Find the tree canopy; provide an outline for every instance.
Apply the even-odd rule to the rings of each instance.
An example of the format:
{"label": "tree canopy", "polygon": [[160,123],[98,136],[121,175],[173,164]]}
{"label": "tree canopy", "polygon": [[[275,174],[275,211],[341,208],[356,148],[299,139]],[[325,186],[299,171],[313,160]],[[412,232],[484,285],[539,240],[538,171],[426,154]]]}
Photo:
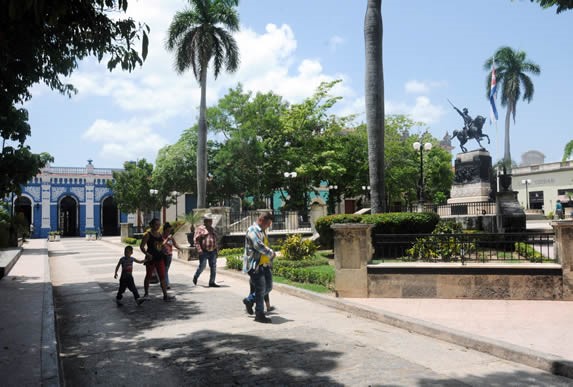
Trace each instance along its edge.
{"label": "tree canopy", "polygon": [[556,7],[556,13],[558,14],[564,11],[573,9],[573,0],[531,0],[531,2],[535,2],[539,4],[541,7],[546,8]]}
{"label": "tree canopy", "polygon": [[239,48],[231,33],[239,31],[239,20],[237,10],[238,0],[188,0],[190,8],[176,13],[169,27],[166,45],[167,49],[175,52],[175,68],[178,73],[182,73],[188,69],[192,69],[194,75],[200,84],[201,92],[199,112],[197,152],[197,200],[199,208],[206,207],[207,169],[207,139],[206,102],[207,72],[211,61],[215,79],[223,68],[228,72],[233,72],[237,70],[239,63]]}
{"label": "tree canopy", "polygon": [[[79,61],[89,56],[94,56],[100,61],[107,57],[107,66],[111,70],[119,66],[124,70],[130,71],[142,63],[147,54],[149,28],[129,18],[120,18],[117,11],[125,12],[128,6],[128,0],[46,0],[40,1],[0,0],[0,132],[3,140],[1,157],[0,196],[10,192],[20,193],[19,184],[24,184],[53,158],[47,154],[33,154],[25,143],[27,137],[31,135],[27,111],[19,106],[31,98],[30,89],[32,85],[42,82],[52,89],[69,96],[76,92],[73,86],[62,79],[69,76],[77,67]],[[136,48],[136,41],[141,41],[141,54]]]}

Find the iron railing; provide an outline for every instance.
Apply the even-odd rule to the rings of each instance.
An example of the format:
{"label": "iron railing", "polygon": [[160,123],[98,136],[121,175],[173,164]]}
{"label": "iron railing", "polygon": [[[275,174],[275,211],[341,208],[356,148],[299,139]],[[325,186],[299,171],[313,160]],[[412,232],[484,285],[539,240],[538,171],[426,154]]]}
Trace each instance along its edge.
{"label": "iron railing", "polygon": [[[309,231],[311,228],[310,222],[304,219],[295,211],[285,211],[283,212],[273,211],[273,222],[269,232],[276,231],[285,231],[289,232],[304,231]],[[241,212],[230,212],[228,230],[231,233],[244,233],[257,219],[260,213],[259,211],[245,211]]]}
{"label": "iron railing", "polygon": [[438,262],[479,262],[506,263],[527,261],[536,263],[555,262],[556,258],[554,250],[554,233],[538,233],[524,232],[522,233],[474,233],[442,234],[374,234],[375,259],[382,261],[415,261]]}

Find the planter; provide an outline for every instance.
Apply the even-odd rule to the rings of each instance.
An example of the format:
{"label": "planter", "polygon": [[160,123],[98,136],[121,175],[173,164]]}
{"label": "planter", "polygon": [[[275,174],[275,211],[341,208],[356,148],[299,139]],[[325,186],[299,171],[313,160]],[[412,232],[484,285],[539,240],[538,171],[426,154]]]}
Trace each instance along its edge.
{"label": "planter", "polygon": [[191,232],[186,234],[188,242],[190,246],[194,246],[194,232]]}
{"label": "planter", "polygon": [[55,239],[55,235],[48,235],[48,241],[53,242]]}

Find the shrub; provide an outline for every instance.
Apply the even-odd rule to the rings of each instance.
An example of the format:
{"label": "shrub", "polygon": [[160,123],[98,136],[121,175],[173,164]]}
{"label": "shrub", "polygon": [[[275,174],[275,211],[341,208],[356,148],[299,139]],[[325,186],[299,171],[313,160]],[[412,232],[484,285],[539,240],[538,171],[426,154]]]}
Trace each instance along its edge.
{"label": "shrub", "polygon": [[334,232],[330,226],[336,223],[361,223],[373,225],[372,234],[372,238],[376,234],[398,234],[421,233],[431,233],[434,229],[439,220],[439,215],[430,212],[414,213],[402,212],[398,213],[368,214],[364,215],[350,214],[331,215],[317,219],[315,226],[317,231],[320,235],[319,240],[320,244],[328,248],[332,248],[334,240]]}
{"label": "shrub", "polygon": [[538,263],[542,263],[544,259],[548,259],[539,252],[537,251],[531,246],[523,242],[515,242],[515,251],[520,255],[527,259],[531,262]]}
{"label": "shrub", "polygon": [[331,287],[334,280],[334,270],[326,266],[326,270],[319,270],[323,267],[305,267],[301,268],[291,267],[275,267],[273,269],[273,275],[280,276],[295,282],[304,283],[309,283],[322,285],[327,287]]}
{"label": "shrub", "polygon": [[222,256],[227,257],[231,255],[238,255],[243,254],[244,250],[244,248],[239,248],[241,247],[237,248],[230,248],[220,249],[218,253],[219,256]]}
{"label": "shrub", "polygon": [[414,246],[406,251],[409,256],[414,260],[434,261],[440,259],[445,262],[449,262],[461,255],[463,247],[469,250],[475,250],[475,244],[466,244],[464,247],[456,237],[447,238],[442,235],[455,234],[459,234],[463,233],[462,226],[454,221],[440,221],[432,232],[433,236],[416,239]]}
{"label": "shrub", "polygon": [[287,237],[283,242],[280,250],[284,259],[296,261],[301,260],[308,259],[313,257],[317,249],[317,247],[312,240],[304,240],[300,234],[294,234]]}
{"label": "shrub", "polygon": [[226,259],[226,268],[241,271],[243,266],[243,260],[242,256],[227,256]]}
{"label": "shrub", "polygon": [[129,245],[135,245],[139,243],[138,239],[131,237],[128,237],[124,238],[123,242]]}

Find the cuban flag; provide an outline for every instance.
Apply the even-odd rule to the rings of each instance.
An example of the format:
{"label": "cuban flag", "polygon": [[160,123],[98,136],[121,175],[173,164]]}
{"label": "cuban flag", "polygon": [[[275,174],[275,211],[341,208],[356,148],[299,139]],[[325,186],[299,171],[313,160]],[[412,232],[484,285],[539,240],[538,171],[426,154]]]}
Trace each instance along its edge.
{"label": "cuban flag", "polygon": [[493,61],[492,63],[492,69],[491,78],[490,91],[489,98],[491,107],[490,116],[490,123],[495,120],[497,122],[498,117],[498,113],[496,108],[495,101],[497,88],[496,79],[495,67]]}

